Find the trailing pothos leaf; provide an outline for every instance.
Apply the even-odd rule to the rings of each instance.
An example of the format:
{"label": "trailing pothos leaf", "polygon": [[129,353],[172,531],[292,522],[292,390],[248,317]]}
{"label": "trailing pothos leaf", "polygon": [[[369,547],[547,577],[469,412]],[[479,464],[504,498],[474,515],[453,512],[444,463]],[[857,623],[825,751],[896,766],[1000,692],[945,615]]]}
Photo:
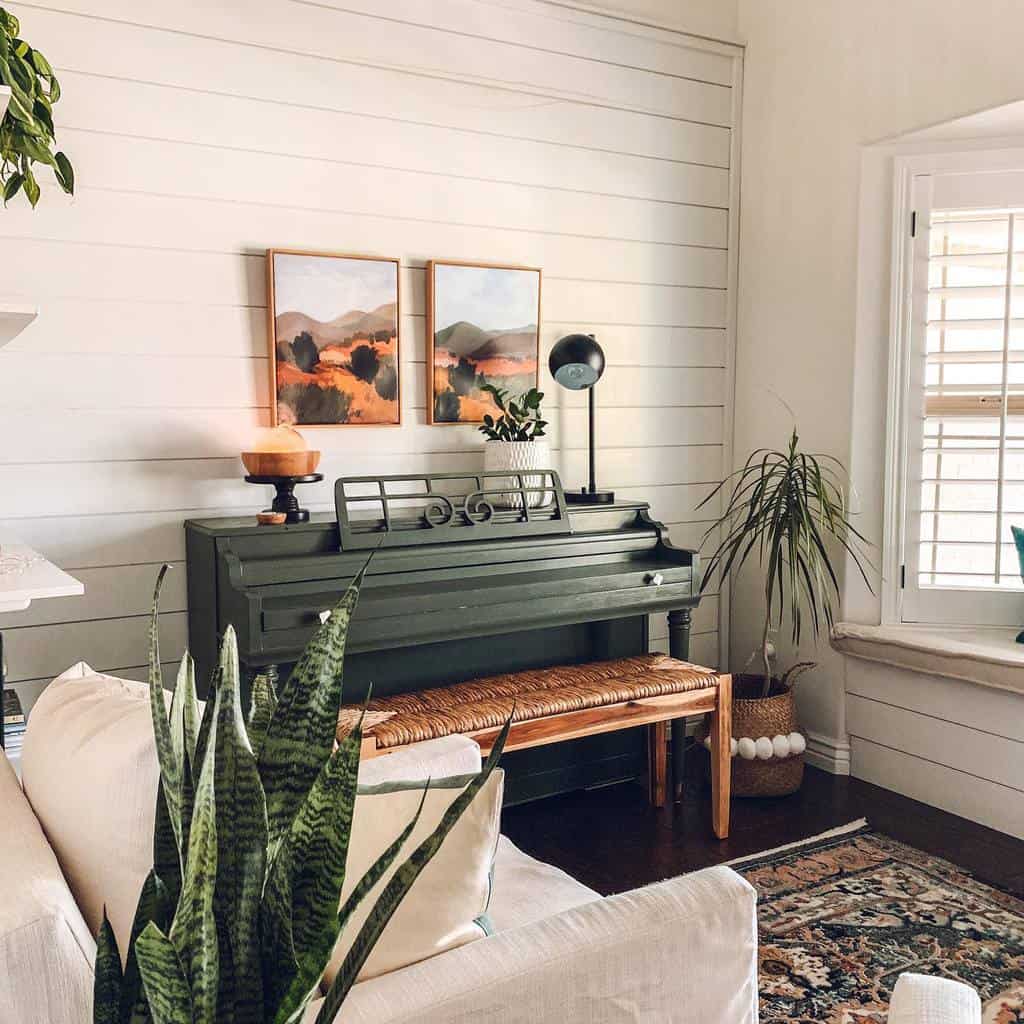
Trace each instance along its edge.
{"label": "trailing pothos leaf", "polygon": [[[365,571],[365,565],[304,652],[278,699],[269,678],[255,679],[248,716],[243,716],[237,642],[233,628],[226,629],[206,706],[200,713],[191,658],[184,656],[169,709],[163,692],[158,635],[158,599],[167,566],[159,574],[150,623],[150,704],[159,769],[153,867],[140,896],[124,973],[113,933],[107,924],[98,941],[94,1021],[99,1024],[293,1024],[304,1016],[346,920],[397,856],[419,818],[419,813],[360,883],[339,914],[355,801],[362,731],[361,724],[335,749],[337,716],[341,701],[345,642]],[[339,1006],[375,941],[410,886],[492,772],[505,734],[479,777],[463,791],[433,833],[397,871],[361,932],[332,991],[331,1005]]]}
{"label": "trailing pothos leaf", "polygon": [[484,415],[482,424],[478,429],[490,440],[513,441],[529,441],[545,436],[544,428],[549,424],[542,417],[540,405],[544,395],[534,387],[516,399],[506,390],[490,384],[485,384],[479,389],[490,394],[501,413],[496,419],[489,414]]}
{"label": "trailing pothos leaf", "polygon": [[[835,547],[847,553],[870,590],[872,586],[866,572],[868,540],[853,526],[847,498],[845,468],[833,456],[808,454],[799,450],[799,438],[794,428],[787,451],[759,449],[752,453],[743,467],[721,482],[697,508],[701,508],[722,493],[729,493],[724,513],[706,530],[704,541],[721,529],[721,539],[704,572],[702,590],[719,572],[722,577],[740,569],[755,552],[765,572],[764,592],[765,604],[760,653],[764,669],[763,697],[769,695],[772,682],[770,635],[788,613],[793,644],[799,646],[808,612],[812,635],[817,638],[823,625],[833,626],[840,594],[838,578],[832,561]],[[784,676],[784,683],[810,666],[804,661]]]}
{"label": "trailing pothos leaf", "polygon": [[0,120],[0,184],[4,205],[22,190],[33,207],[39,202],[40,189],[33,167],[40,163],[50,167],[62,189],[69,194],[74,193],[74,170],[64,152],[54,151],[55,133],[52,114],[53,106],[60,99],[60,86],[51,66],[42,54],[20,38],[20,25],[17,18],[0,7],[0,85],[12,90],[6,112]]}

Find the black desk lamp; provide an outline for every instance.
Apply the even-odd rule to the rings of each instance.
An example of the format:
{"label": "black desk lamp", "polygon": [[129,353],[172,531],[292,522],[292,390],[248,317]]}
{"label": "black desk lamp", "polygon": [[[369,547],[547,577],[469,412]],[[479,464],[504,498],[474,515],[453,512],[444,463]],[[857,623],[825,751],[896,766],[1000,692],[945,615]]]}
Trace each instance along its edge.
{"label": "black desk lamp", "polygon": [[567,389],[576,391],[587,390],[589,402],[589,485],[580,491],[566,491],[566,501],[572,504],[610,504],[614,502],[614,493],[610,491],[597,491],[595,479],[595,411],[594,386],[603,374],[605,366],[605,355],[593,335],[577,334],[564,336],[552,348],[549,358],[549,369],[556,382]]}

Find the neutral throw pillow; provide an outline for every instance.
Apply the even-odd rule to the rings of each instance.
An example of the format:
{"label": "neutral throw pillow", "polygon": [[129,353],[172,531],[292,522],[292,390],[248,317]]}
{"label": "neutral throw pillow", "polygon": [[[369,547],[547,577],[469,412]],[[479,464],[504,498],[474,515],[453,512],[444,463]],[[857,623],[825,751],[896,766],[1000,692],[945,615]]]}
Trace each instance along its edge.
{"label": "neutral throw pillow", "polygon": [[[486,913],[490,896],[491,874],[499,835],[504,773],[496,769],[418,878],[387,925],[359,975],[359,980],[375,977],[457,947],[491,933]],[[423,793],[423,782],[400,782],[360,788],[356,801],[342,904],[364,874],[414,817]],[[432,781],[418,823],[393,864],[354,913],[340,937],[325,974],[325,984],[330,985],[376,901],[399,866],[432,831],[472,777],[464,776]]]}
{"label": "neutral throw pillow", "polygon": [[88,665],[80,662],[52,681],[37,700],[29,717],[22,758],[22,786],[53,849],[86,923],[95,935],[100,928],[104,904],[123,958],[126,954],[140,889],[153,863],[153,834],[158,773],[147,685],[94,672]]}
{"label": "neutral throw pillow", "polygon": [[367,787],[384,783],[405,782],[407,787],[414,785],[417,780],[423,784],[428,779],[438,779],[480,773],[482,766],[480,746],[469,737],[455,734],[406,746],[375,757],[364,757],[360,763],[358,781],[360,786]]}

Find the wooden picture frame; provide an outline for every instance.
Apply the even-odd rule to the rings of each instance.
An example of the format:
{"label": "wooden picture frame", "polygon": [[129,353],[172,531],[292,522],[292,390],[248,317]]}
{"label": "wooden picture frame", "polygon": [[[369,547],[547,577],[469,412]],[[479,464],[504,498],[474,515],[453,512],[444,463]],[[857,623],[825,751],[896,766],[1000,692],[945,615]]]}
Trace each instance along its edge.
{"label": "wooden picture frame", "polygon": [[[499,414],[489,395],[479,393],[480,379],[518,394],[538,385],[542,271],[539,267],[455,260],[432,260],[427,263],[426,300],[426,386],[427,422],[432,425],[479,424],[485,413]],[[451,347],[439,343],[445,331]],[[470,317],[488,320],[480,325]],[[519,321],[501,323],[502,318]],[[518,282],[514,275],[525,275]],[[513,276],[503,281],[505,273]]]}
{"label": "wooden picture frame", "polygon": [[[401,288],[399,259],[359,254],[273,248],[266,250],[267,282],[267,329],[270,364],[271,424],[310,428],[350,426],[401,426],[402,417],[401,370]],[[321,294],[315,281],[303,277],[323,277]],[[337,268],[311,261],[337,261]],[[344,308],[331,316],[332,302]],[[308,308],[280,308],[306,303]],[[370,270],[368,264],[378,264],[380,269]]]}

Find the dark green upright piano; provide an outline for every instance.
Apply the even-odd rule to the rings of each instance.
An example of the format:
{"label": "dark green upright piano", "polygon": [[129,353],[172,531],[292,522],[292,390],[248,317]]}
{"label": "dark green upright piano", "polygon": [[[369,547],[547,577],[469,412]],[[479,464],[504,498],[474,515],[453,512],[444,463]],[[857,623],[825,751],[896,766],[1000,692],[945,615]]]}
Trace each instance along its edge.
{"label": "dark green upright piano", "polygon": [[[647,503],[628,501],[599,506],[567,505],[557,473],[543,473],[511,479],[487,474],[345,478],[335,482],[336,510],[293,525],[258,526],[251,517],[186,521],[190,645],[201,681],[208,679],[216,662],[218,638],[229,623],[237,630],[241,664],[249,676],[272,666],[284,677],[321,620],[371,554],[372,558],[348,642],[344,699],[360,701],[369,686],[380,696],[502,672],[637,654],[648,650],[648,615],[667,614],[671,655],[687,659],[691,610],[699,601],[697,554],[671,545],[665,528],[649,516]],[[519,802],[571,789],[596,786],[640,776],[647,770],[644,729],[605,734],[505,755],[507,802]],[[673,742],[682,742],[682,723],[673,732]]]}

